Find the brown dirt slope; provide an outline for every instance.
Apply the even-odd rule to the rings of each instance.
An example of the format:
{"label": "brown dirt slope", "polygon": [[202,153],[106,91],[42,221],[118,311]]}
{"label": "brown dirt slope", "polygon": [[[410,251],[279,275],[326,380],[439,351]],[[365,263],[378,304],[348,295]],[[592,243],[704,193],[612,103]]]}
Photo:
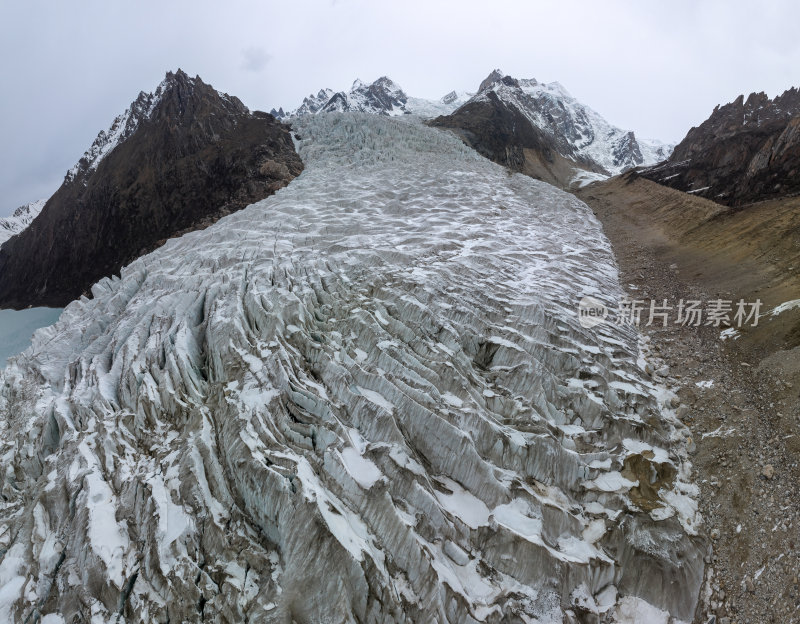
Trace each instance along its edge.
{"label": "brown dirt slope", "polygon": [[[669,364],[669,378],[677,387],[683,404],[678,413],[694,434],[696,481],[700,487],[700,503],[712,549],[707,558],[706,580],[695,621],[720,623],[800,622],[800,335],[800,307],[775,316],[762,316],[757,327],[744,328],[737,339],[721,339],[722,326],[684,327],[674,324],[644,328],[655,355]],[[584,188],[577,194],[595,210],[617,254],[621,279],[632,298],[666,300],[673,304],[679,299],[763,300],[766,312],[784,301],[800,299],[800,198],[768,201],[732,209],[628,174]],[[711,388],[696,384],[711,381]]]}

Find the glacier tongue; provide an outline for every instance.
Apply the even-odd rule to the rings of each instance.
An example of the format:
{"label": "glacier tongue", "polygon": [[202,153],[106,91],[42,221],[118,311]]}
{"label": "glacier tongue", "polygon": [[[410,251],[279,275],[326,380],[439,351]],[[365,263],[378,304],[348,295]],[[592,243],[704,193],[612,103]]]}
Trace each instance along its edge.
{"label": "glacier tongue", "polygon": [[306,171],[277,195],[167,244],[94,287],[94,298],[71,303],[55,326],[38,331],[31,348],[11,362],[0,378],[2,497],[0,504],[0,614],[20,622],[34,614],[133,621],[386,622],[536,622],[614,618],[616,605],[636,599],[690,621],[703,572],[695,503],[680,429],[640,370],[636,331],[610,324],[584,330],[575,315],[575,301],[588,294],[612,304],[622,295],[611,250],[589,208],[569,194],[487,162],[450,135],[408,121],[368,115],[331,114],[295,120]]}

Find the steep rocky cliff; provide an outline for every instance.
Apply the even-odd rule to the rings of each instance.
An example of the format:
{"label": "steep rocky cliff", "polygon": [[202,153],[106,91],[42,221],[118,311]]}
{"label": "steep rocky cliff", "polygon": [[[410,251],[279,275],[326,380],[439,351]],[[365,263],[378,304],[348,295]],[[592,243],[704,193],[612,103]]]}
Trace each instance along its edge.
{"label": "steep rocky cliff", "polygon": [[274,193],[302,171],[302,164],[294,149],[288,129],[266,113],[249,111],[237,98],[220,93],[197,77],[191,78],[180,70],[169,74],[153,93],[142,93],[108,130],[101,132],[80,161],[68,172],[63,183],[30,226],[0,247],[0,307],[61,306],[87,292],[92,284],[103,277],[117,273],[121,267],[178,233],[206,226],[220,217]]}
{"label": "steep rocky cliff", "polygon": [[710,117],[699,126],[691,129],[666,162],[643,171],[641,175],[659,183],[728,205],[737,205],[800,193],[800,92],[793,88],[772,100],[764,93],[753,93],[746,100],[740,95],[734,102],[715,108]]}
{"label": "steep rocky cliff", "polygon": [[655,141],[638,140],[634,133],[614,127],[595,112],[575,99],[558,83],[543,84],[533,79],[517,79],[495,70],[480,84],[478,93],[451,114],[434,119],[430,124],[451,129],[483,155],[512,169],[563,187],[609,176],[639,165],[656,163],[669,155],[671,146]]}

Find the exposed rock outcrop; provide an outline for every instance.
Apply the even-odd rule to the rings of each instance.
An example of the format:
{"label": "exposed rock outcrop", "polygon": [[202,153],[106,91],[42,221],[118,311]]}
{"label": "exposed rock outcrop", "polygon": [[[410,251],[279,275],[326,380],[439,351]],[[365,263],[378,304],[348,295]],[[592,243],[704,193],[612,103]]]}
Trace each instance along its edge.
{"label": "exposed rock outcrop", "polygon": [[249,111],[237,98],[220,93],[197,77],[191,78],[181,71],[170,73],[153,93],[142,93],[107,131],[101,132],[80,161],[68,172],[64,182],[29,227],[0,247],[0,307],[54,306],[59,307],[85,293],[98,279],[117,273],[121,267],[178,233],[207,226],[219,217],[242,208],[275,192],[302,171],[302,164],[294,149],[288,129],[266,113]]}
{"label": "exposed rock outcrop", "polygon": [[641,172],[643,176],[662,184],[732,206],[800,193],[800,92],[794,87],[772,100],[764,93],[753,93],[746,100],[740,95],[734,102],[715,108],[710,117],[699,126],[691,129],[666,162]]}
{"label": "exposed rock outcrop", "polygon": [[451,114],[434,119],[432,125],[452,129],[468,144],[487,157],[514,170],[530,175],[561,187],[566,187],[615,174],[639,165],[659,162],[669,155],[671,146],[654,141],[638,140],[633,133],[612,126],[594,111],[577,101],[558,83],[542,84],[533,79],[516,79],[495,69],[480,85],[478,93]]}
{"label": "exposed rock outcrop", "polygon": [[4,218],[0,218],[0,245],[13,236],[18,234],[30,225],[30,224],[41,211],[47,201],[43,199],[26,204],[17,208],[11,216]]}

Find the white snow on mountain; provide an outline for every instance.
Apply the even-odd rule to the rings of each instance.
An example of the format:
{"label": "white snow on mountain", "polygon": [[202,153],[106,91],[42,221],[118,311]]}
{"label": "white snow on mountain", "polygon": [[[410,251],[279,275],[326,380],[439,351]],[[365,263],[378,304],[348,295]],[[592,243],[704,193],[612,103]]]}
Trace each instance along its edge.
{"label": "white snow on mountain", "polygon": [[32,221],[39,215],[47,200],[42,199],[18,207],[10,217],[0,218],[0,245],[13,236],[19,233],[29,226]]}
{"label": "white snow on mountain", "polygon": [[272,114],[282,119],[329,112],[360,112],[393,116],[411,113],[422,118],[431,118],[452,113],[468,102],[486,100],[490,92],[494,92],[504,103],[520,111],[532,124],[550,136],[562,155],[579,163],[571,182],[579,186],[617,174],[637,166],[648,166],[667,159],[675,146],[655,140],[640,139],[632,132],[615,127],[592,109],[578,101],[559,82],[541,83],[534,79],[512,79],[499,70],[494,70],[481,84],[477,94],[454,91],[437,100],[409,97],[398,85],[385,76],[368,85],[357,79],[348,92],[324,89],[305,98],[301,106],[290,112],[273,109]]}
{"label": "white snow on mountain", "polygon": [[642,166],[649,166],[667,160],[675,148],[675,144],[666,143],[656,139],[645,139],[637,138],[640,149],[643,159]]}
{"label": "white snow on mountain", "polygon": [[119,613],[131,621],[386,622],[561,622],[648,612],[691,620],[703,573],[703,546],[695,537],[699,521],[682,427],[664,403],[667,395],[643,375],[636,329],[608,322],[587,330],[577,320],[576,301],[588,294],[612,306],[623,297],[611,249],[590,209],[570,194],[488,162],[450,134],[401,118],[350,113],[300,116],[294,122],[306,171],[275,195],[145,255],[67,307],[56,325],[36,332],[32,346],[0,372],[0,610],[6,620],[111,621]]}
{"label": "white snow on mountain", "polygon": [[30,346],[32,336],[37,329],[51,325],[57,321],[61,313],[60,309],[38,307],[21,310],[0,309],[0,368],[4,367],[9,357],[20,353]]}
{"label": "white snow on mountain", "polygon": [[674,147],[658,141],[650,141],[636,138],[633,132],[620,129],[612,125],[592,109],[578,101],[559,82],[541,83],[534,79],[515,79],[507,77],[501,70],[494,70],[482,84],[479,92],[472,100],[486,100],[490,92],[496,93],[500,100],[518,110],[535,126],[551,136],[563,155],[569,158],[583,158],[600,167],[607,175],[615,175],[636,166],[654,164],[667,158]]}
{"label": "white snow on mountain", "polygon": [[387,77],[382,77],[368,85],[357,78],[348,92],[335,92],[330,89],[322,89],[316,94],[309,95],[297,109],[285,113],[282,109],[270,111],[281,120],[305,115],[332,112],[358,112],[394,116],[406,114],[413,114],[424,118],[428,118],[452,112],[471,97],[471,94],[452,92],[437,100],[410,97],[393,81]]}
{"label": "white snow on mountain", "polygon": [[84,174],[95,170],[100,163],[115,147],[129,138],[143,120],[150,117],[158,104],[164,91],[168,86],[169,78],[165,78],[153,92],[149,93],[141,92],[137,99],[121,114],[115,118],[108,130],[101,130],[90,147],[76,164],[67,172],[65,180],[69,182]]}

